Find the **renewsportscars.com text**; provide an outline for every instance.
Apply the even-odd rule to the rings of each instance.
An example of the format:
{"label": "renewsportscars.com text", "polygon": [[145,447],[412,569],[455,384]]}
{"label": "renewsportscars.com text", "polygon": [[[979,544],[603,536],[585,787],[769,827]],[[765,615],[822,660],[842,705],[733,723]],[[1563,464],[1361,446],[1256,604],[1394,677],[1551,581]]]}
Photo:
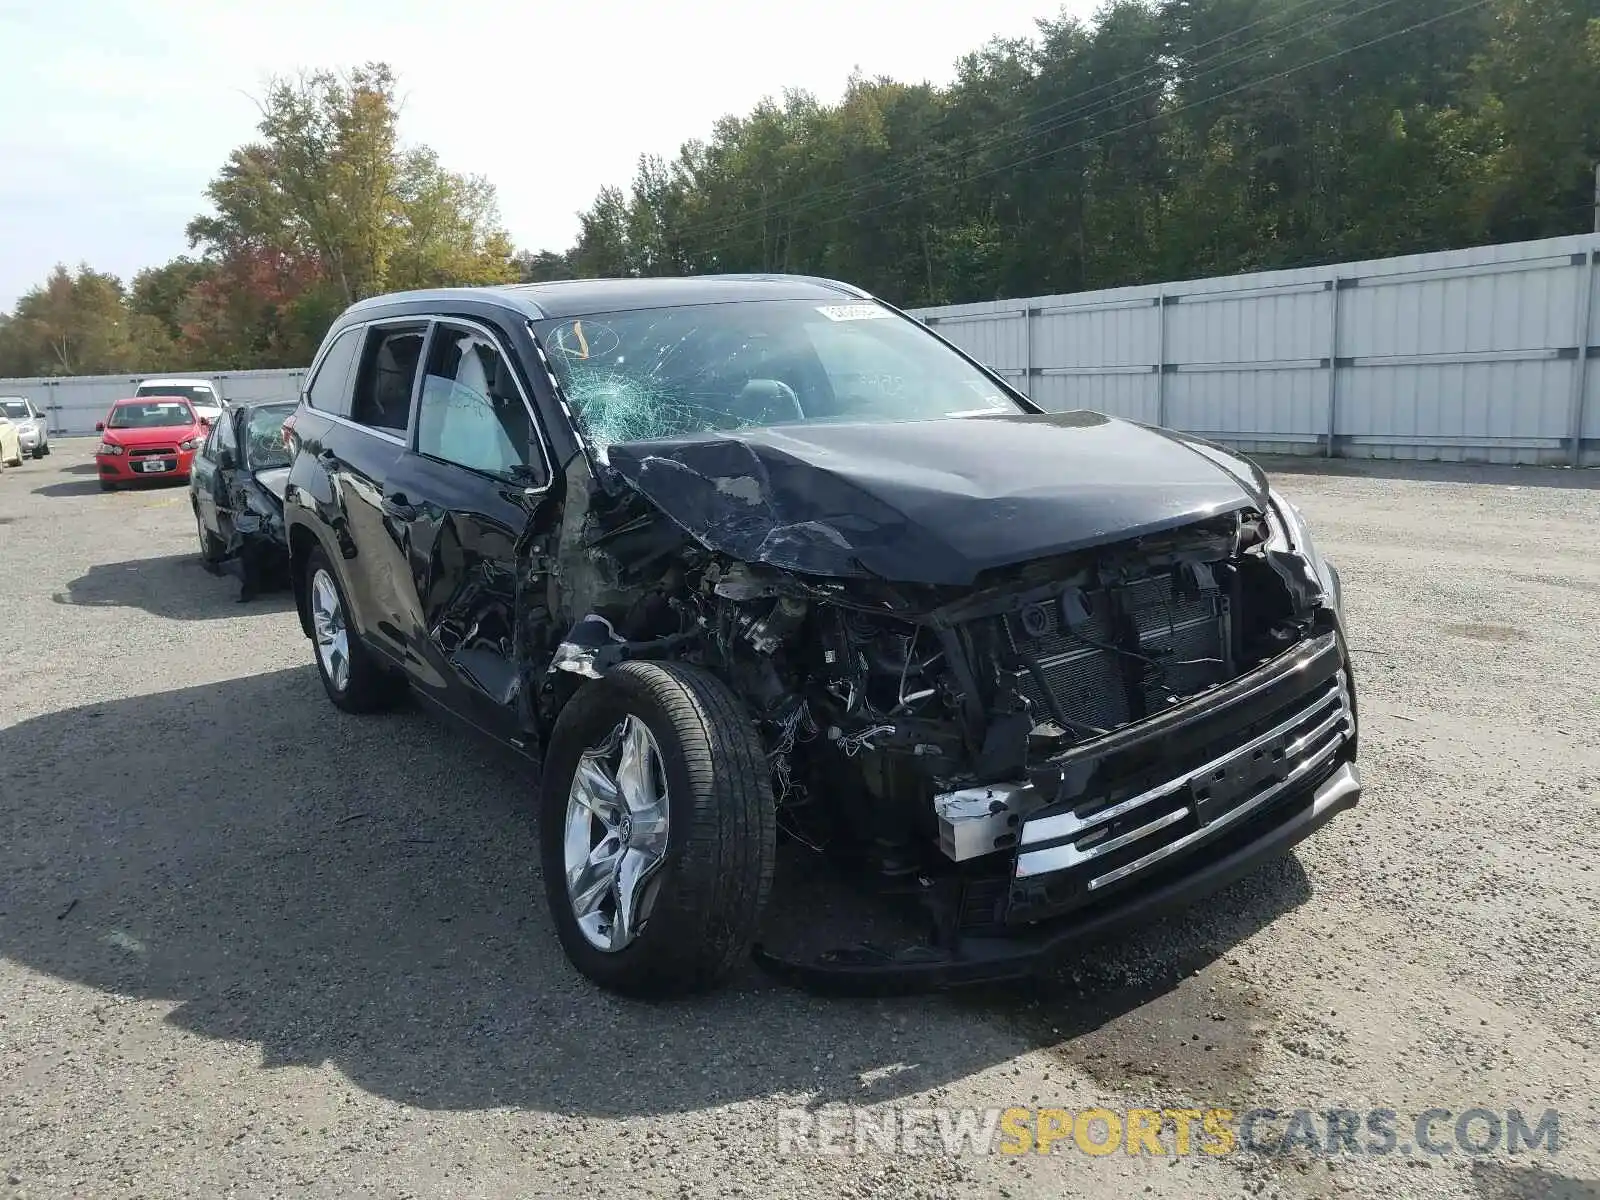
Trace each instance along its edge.
{"label": "renewsportscars.com text", "polygon": [[1164,1156],[1305,1153],[1333,1156],[1556,1154],[1561,1148],[1561,1116],[1556,1109],[1527,1113],[1518,1108],[1428,1108],[1409,1116],[1388,1108],[1354,1109],[1102,1108],[832,1108],[780,1110],[775,1124],[779,1155],[911,1154],[924,1155],[1081,1153],[1093,1157],[1115,1154]]}

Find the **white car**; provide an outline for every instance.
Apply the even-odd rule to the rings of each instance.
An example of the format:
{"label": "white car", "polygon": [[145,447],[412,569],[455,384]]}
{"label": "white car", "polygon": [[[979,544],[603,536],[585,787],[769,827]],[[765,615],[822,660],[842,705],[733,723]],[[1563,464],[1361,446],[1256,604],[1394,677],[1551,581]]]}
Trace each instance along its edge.
{"label": "white car", "polygon": [[0,413],[17,426],[22,452],[37,460],[50,452],[48,422],[40,407],[27,397],[0,395]]}
{"label": "white car", "polygon": [[178,397],[188,401],[198,417],[212,424],[216,423],[223,411],[223,404],[210,381],[202,378],[174,378],[148,378],[137,386],[135,398],[151,396]]}
{"label": "white car", "polygon": [[23,454],[18,426],[1,412],[0,414],[0,469],[9,466],[21,466],[23,462]]}

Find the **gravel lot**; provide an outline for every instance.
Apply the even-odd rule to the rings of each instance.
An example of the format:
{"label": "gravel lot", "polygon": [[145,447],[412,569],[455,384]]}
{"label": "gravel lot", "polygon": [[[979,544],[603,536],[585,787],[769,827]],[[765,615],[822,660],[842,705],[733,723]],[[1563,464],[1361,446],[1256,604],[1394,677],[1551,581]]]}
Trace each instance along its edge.
{"label": "gravel lot", "polygon": [[[751,969],[715,998],[660,1007],[600,995],[565,965],[542,905],[524,768],[421,712],[350,719],[326,704],[286,596],[236,604],[237,584],[201,570],[184,488],[99,493],[87,441],[59,441],[51,458],[0,474],[0,1200],[18,1196],[918,1195],[1600,1197],[1600,762],[1595,655],[1600,645],[1600,479],[1553,471],[1348,471],[1280,474],[1344,575],[1359,673],[1367,799],[1294,854],[1190,913],[1094,953],[1050,984],[949,998],[837,1002],[777,987]],[[1324,1159],[1312,1156],[996,1156],[775,1154],[779,1108],[849,1102],[911,1105],[1394,1108],[1405,1123],[1424,1108],[1562,1111],[1559,1154]]]}

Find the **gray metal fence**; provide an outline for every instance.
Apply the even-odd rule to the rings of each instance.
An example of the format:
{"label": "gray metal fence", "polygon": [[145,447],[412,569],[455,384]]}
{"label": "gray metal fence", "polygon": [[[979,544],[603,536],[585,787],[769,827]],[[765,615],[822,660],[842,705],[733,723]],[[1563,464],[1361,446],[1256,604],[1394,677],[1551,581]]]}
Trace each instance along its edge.
{"label": "gray metal fence", "polygon": [[277,370],[255,370],[214,374],[196,373],[163,373],[75,377],[0,379],[0,395],[23,395],[32,398],[48,417],[53,434],[66,436],[92,433],[96,423],[103,419],[113,402],[132,395],[140,382],[147,378],[180,377],[209,379],[224,401],[298,399],[304,368]]}
{"label": "gray metal fence", "polygon": [[1587,235],[1359,263],[921,310],[914,314],[1006,376],[1048,409],[1088,408],[1193,432],[1250,451],[1465,461],[1600,465],[1600,387],[1589,361],[1600,352],[1600,308],[1593,301],[1600,236]]}
{"label": "gray metal fence", "polygon": [[[1251,452],[1600,466],[1600,381],[1589,362],[1600,353],[1600,306],[1594,302],[1599,234],[1331,266],[920,310],[914,314],[1006,376],[1048,409],[1089,408],[1194,432]],[[28,394],[45,407],[58,434],[89,433],[113,400],[130,393],[144,375],[0,381],[0,394]],[[212,376],[225,400],[297,397],[305,370],[226,372]]]}

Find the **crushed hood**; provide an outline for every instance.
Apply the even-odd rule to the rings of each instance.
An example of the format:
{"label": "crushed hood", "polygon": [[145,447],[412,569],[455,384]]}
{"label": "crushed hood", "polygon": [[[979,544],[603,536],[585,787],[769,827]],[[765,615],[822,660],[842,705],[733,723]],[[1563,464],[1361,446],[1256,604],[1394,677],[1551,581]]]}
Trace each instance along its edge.
{"label": "crushed hood", "polygon": [[989,569],[1153,533],[1225,512],[1267,504],[1265,481],[1252,465],[1223,449],[1176,434],[1087,411],[894,423],[792,425],[610,445],[608,461],[621,476],[701,544],[744,561],[822,576],[873,576],[897,582],[964,586]]}

